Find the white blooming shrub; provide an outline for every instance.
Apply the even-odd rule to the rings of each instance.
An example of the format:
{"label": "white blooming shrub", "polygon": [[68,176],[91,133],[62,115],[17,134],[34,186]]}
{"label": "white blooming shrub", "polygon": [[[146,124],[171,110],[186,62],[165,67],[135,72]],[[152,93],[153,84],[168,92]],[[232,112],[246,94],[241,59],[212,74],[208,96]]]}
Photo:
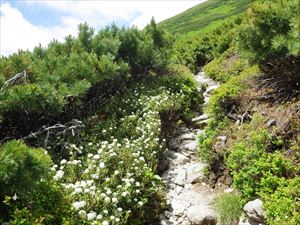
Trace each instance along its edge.
{"label": "white blooming shrub", "polygon": [[59,179],[72,201],[71,211],[73,220],[78,220],[82,223],[93,224],[142,224],[150,217],[156,216],[163,205],[162,185],[159,176],[155,174],[159,155],[165,150],[165,141],[161,135],[162,123],[160,115],[163,112],[177,111],[187,107],[191,104],[190,95],[195,93],[196,89],[192,82],[177,76],[158,78],[151,78],[144,82],[136,83],[124,92],[112,97],[102,111],[103,114],[110,114],[109,118],[103,121],[99,121],[97,115],[90,118],[86,121],[86,141],[83,146],[69,145],[70,160],[63,159],[51,168],[55,171],[55,179]]}
{"label": "white blooming shrub", "polygon": [[[55,224],[95,224],[99,225],[142,224],[154,221],[165,204],[162,183],[156,172],[156,167],[160,156],[165,149],[165,140],[162,133],[162,119],[161,115],[179,111],[190,107],[192,100],[191,96],[196,93],[196,89],[192,81],[176,76],[168,76],[164,77],[150,77],[143,81],[133,83],[121,93],[115,95],[93,116],[83,121],[85,125],[79,141],[73,143],[65,142],[60,136],[56,142],[62,146],[67,145],[60,154],[52,155],[55,162],[49,169],[53,175],[52,180],[64,190],[64,197],[66,204],[63,208],[63,220]],[[99,114],[109,115],[103,120],[99,119]]]}

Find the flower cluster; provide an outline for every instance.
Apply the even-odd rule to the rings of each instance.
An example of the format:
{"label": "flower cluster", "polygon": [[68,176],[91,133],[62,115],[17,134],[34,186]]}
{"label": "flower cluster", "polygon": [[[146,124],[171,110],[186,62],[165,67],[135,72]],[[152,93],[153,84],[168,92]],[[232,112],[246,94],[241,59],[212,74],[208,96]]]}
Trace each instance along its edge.
{"label": "flower cluster", "polygon": [[[175,93],[171,90],[164,87],[154,90],[146,90],[143,85],[130,91],[127,98],[121,98],[111,101],[115,104],[109,105],[109,110],[122,115],[118,120],[118,127],[114,121],[110,125],[101,129],[100,134],[96,134],[83,146],[77,146],[73,144],[68,146],[71,156],[69,160],[62,159],[58,165],[54,165],[52,169],[55,171],[54,179],[59,180],[72,200],[72,210],[74,218],[78,219],[91,224],[125,224],[131,216],[135,215],[143,210],[161,187],[160,177],[155,174],[159,153],[164,150],[165,141],[161,136],[161,127],[160,112],[166,110],[179,108],[183,101],[183,94],[179,93]],[[88,153],[82,156],[82,152]]]}

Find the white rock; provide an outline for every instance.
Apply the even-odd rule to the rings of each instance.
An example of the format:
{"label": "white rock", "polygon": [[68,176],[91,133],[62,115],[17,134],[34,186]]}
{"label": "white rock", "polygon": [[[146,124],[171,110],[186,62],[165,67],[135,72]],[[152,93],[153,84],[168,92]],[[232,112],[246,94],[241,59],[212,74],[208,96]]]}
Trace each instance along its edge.
{"label": "white rock", "polygon": [[191,224],[188,220],[184,220],[180,225],[191,225]]}
{"label": "white rock", "polygon": [[233,188],[229,188],[225,190],[224,189],[224,193],[230,193],[234,192],[234,189]]}
{"label": "white rock", "polygon": [[173,152],[172,154],[173,160],[170,162],[173,164],[178,165],[187,163],[189,160],[189,158],[180,153],[176,152]]}
{"label": "white rock", "polygon": [[166,210],[164,213],[164,216],[169,219],[173,214],[169,211]]}
{"label": "white rock", "polygon": [[238,224],[239,225],[252,225],[247,221],[246,221],[241,218]]}
{"label": "white rock", "polygon": [[206,89],[206,93],[211,94],[213,90],[217,89],[219,86],[220,85],[217,84],[213,85],[209,87]]}
{"label": "white rock", "polygon": [[184,144],[184,146],[180,146],[179,148],[181,149],[183,147],[184,150],[195,152],[197,151],[197,141],[191,141],[189,142]]}
{"label": "white rock", "polygon": [[249,221],[251,225],[265,224],[263,223],[265,223],[263,207],[263,202],[259,199],[254,199],[256,200],[250,201],[245,205],[243,209],[249,218]]}
{"label": "white rock", "polygon": [[181,141],[181,142],[187,140],[194,140],[196,137],[197,136],[193,133],[186,133],[181,135],[177,138]]}
{"label": "white rock", "polygon": [[170,205],[170,209],[171,209],[173,214],[177,216],[181,216],[185,213],[184,212],[189,205],[187,202],[178,200],[173,200]]}
{"label": "white rock", "polygon": [[186,172],[185,168],[177,168],[174,172],[174,183],[181,186],[185,186],[183,185],[186,184]]}
{"label": "white rock", "polygon": [[187,216],[191,223],[195,225],[204,225],[208,224],[212,225],[217,223],[217,215],[215,211],[210,207],[204,207],[200,205],[201,206],[196,205],[198,206],[191,206],[187,211]]}
{"label": "white rock", "polygon": [[199,121],[206,120],[210,117],[206,114],[203,114],[199,116],[192,119],[192,123],[193,122]]}
{"label": "white rock", "polygon": [[204,176],[204,175],[203,171],[206,165],[201,163],[194,163],[187,167],[187,174],[186,178],[188,183],[194,183],[200,181]]}

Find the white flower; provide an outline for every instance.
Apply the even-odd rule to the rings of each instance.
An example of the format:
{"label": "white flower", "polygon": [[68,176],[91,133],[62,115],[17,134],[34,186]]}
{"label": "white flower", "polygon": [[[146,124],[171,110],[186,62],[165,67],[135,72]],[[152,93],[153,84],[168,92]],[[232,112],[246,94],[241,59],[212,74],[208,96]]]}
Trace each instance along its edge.
{"label": "white flower", "polygon": [[143,206],[143,202],[139,201],[138,204],[139,206]]}
{"label": "white flower", "polygon": [[15,202],[16,201],[18,197],[17,198],[16,192],[12,198]]}
{"label": "white flower", "polygon": [[82,188],[78,187],[79,188],[75,188],[74,193],[74,194],[79,193],[83,192],[82,191]]}
{"label": "white flower", "polygon": [[64,172],[62,170],[58,170],[55,176],[54,175],[54,180],[58,180],[62,178],[64,174]]}
{"label": "white flower", "polygon": [[125,197],[127,194],[127,192],[122,192],[122,196]]}
{"label": "white flower", "polygon": [[101,168],[105,168],[105,163],[104,162],[100,162],[99,167]]}
{"label": "white flower", "polygon": [[118,210],[119,212],[123,211],[123,209],[119,207]]}
{"label": "white flower", "polygon": [[96,156],[95,154],[93,158],[96,160],[99,160],[100,158],[100,157],[97,153]]}
{"label": "white flower", "polygon": [[108,221],[104,221],[103,220],[102,225],[109,225],[109,222]]}
{"label": "white flower", "polygon": [[98,179],[99,177],[99,175],[97,174],[92,174],[92,178],[94,179]]}
{"label": "white flower", "polygon": [[116,222],[120,222],[120,219],[118,218],[115,219]]}
{"label": "white flower", "polygon": [[113,220],[116,218],[114,216],[110,216],[110,219]]}
{"label": "white flower", "polygon": [[86,182],[88,186],[91,186],[92,185],[94,181],[93,180],[89,180]]}
{"label": "white flower", "polygon": [[78,212],[79,217],[84,218],[86,218],[86,214],[87,216],[86,211],[82,210],[81,210]]}
{"label": "white flower", "polygon": [[140,157],[139,160],[141,161],[145,161],[144,157]]}
{"label": "white flower", "polygon": [[77,210],[80,208],[84,207],[86,204],[86,202],[84,201],[78,201],[80,202],[75,202],[73,203],[73,207]]}
{"label": "white flower", "polygon": [[103,210],[104,215],[105,214],[108,214],[108,210]]}
{"label": "white flower", "polygon": [[115,197],[113,197],[112,200],[113,203],[117,203],[118,201],[119,200]]}
{"label": "white flower", "polygon": [[100,214],[98,214],[96,218],[96,219],[100,220],[104,217]]}
{"label": "white flower", "polygon": [[66,159],[62,159],[60,163],[62,165],[63,165],[68,161]]}
{"label": "white flower", "polygon": [[81,181],[81,184],[79,184],[83,187],[86,187],[87,185],[88,184],[84,181]]}
{"label": "white flower", "polygon": [[87,214],[87,218],[88,220],[92,220],[97,216],[96,212],[92,211]]}
{"label": "white flower", "polygon": [[140,186],[140,182],[136,182],[136,186],[139,187]]}
{"label": "white flower", "polygon": [[109,197],[105,197],[104,201],[105,199],[105,202],[110,202],[110,198]]}

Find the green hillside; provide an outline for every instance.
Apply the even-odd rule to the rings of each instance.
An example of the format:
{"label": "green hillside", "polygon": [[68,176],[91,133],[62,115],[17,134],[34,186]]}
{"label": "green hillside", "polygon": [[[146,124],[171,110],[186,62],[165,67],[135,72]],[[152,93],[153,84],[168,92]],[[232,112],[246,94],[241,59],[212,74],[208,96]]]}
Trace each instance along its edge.
{"label": "green hillside", "polygon": [[160,23],[165,29],[172,33],[183,34],[193,31],[199,31],[200,29],[207,28],[208,25],[213,27],[217,24],[223,21],[224,19],[237,14],[246,10],[251,0],[209,0],[205,2],[197,5],[187,10],[182,13],[168,19]]}

